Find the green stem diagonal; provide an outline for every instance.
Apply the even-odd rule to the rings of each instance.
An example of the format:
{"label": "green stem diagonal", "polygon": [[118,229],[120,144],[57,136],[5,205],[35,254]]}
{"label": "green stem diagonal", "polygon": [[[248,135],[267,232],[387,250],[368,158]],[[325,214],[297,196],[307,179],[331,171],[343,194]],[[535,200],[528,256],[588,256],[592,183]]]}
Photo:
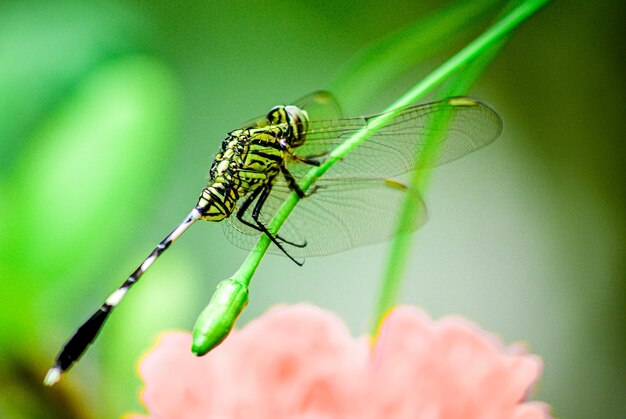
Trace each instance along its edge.
{"label": "green stem diagonal", "polygon": [[[372,336],[377,336],[380,327],[385,316],[393,307],[397,303],[401,285],[409,257],[414,234],[408,233],[415,219],[421,215],[423,208],[415,199],[405,199],[403,206],[398,210],[396,229],[397,233],[391,241],[390,249],[381,283],[380,290],[377,294],[377,303],[371,327]],[[464,69],[462,77],[455,77],[451,83],[439,92],[444,97],[451,97],[461,95],[468,91],[473,83],[477,80],[509,38],[505,37],[495,44],[489,52],[477,58]],[[427,185],[432,171],[429,163],[436,158],[442,143],[441,139],[432,134],[425,138],[424,146],[419,155],[414,157],[417,161],[416,167],[425,168],[411,172],[408,184],[410,189],[423,194]],[[441,117],[432,121],[432,125],[442,127],[432,133],[441,133],[448,122],[445,115],[441,115]]]}

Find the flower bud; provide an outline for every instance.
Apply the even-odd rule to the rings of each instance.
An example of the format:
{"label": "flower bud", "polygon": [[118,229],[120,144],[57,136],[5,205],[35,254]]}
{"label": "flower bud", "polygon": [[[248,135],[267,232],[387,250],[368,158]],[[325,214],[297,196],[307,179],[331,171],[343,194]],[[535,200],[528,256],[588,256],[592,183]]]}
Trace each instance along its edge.
{"label": "flower bud", "polygon": [[227,337],[234,325],[238,317],[248,303],[248,296],[247,287],[241,282],[232,279],[228,279],[219,283],[215,292],[207,306],[197,319],[193,332],[192,353],[197,356],[201,356],[206,354],[222,342]]}

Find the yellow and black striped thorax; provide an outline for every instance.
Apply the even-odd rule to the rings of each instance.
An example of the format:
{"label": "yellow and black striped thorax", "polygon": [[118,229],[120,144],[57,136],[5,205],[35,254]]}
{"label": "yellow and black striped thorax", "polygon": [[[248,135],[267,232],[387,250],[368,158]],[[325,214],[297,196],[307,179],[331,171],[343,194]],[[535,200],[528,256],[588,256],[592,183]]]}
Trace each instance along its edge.
{"label": "yellow and black striped thorax", "polygon": [[216,156],[209,173],[209,184],[203,191],[197,206],[203,209],[203,219],[211,221],[219,221],[231,215],[235,209],[237,201],[261,186],[273,182],[280,172],[281,167],[285,165],[286,156],[290,150],[303,144],[309,120],[306,112],[295,106],[278,106],[271,109],[261,127],[239,129],[229,133],[222,143],[221,150]]}

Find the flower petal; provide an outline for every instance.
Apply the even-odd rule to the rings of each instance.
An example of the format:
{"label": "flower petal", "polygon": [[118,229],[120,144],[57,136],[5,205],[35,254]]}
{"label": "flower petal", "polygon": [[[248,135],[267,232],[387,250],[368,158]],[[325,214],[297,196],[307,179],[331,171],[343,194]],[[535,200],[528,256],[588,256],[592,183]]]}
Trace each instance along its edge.
{"label": "flower petal", "polygon": [[353,339],[345,324],[336,316],[312,305],[300,304],[273,308],[240,331],[236,331],[221,345],[205,357],[197,358],[190,354],[191,337],[184,333],[166,333],[141,363],[140,372],[146,384],[142,399],[153,417],[200,418],[425,418],[549,418],[547,405],[524,401],[531,385],[541,372],[541,359],[526,354],[519,345],[506,348],[494,337],[462,318],[450,317],[435,322],[418,309],[398,306],[385,320],[373,349],[365,339]]}

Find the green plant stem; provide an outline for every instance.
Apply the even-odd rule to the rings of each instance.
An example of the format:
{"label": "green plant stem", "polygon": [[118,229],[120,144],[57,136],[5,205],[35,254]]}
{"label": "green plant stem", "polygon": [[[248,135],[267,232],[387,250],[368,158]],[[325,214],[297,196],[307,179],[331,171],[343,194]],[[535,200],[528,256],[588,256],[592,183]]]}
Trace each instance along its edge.
{"label": "green plant stem", "polygon": [[[398,232],[391,242],[389,254],[385,268],[375,311],[371,326],[372,336],[377,336],[384,317],[397,302],[399,293],[409,256],[414,235],[404,233],[411,230],[406,226],[412,225],[414,219],[420,216],[419,211],[424,209],[413,200],[407,199],[398,213],[398,222],[396,228]],[[453,82],[438,93],[442,96],[449,97],[464,94],[479,77],[496,56],[511,36],[510,32],[491,45],[487,51],[466,65],[462,73],[453,78]],[[427,138],[420,155],[416,156],[417,162],[416,167],[429,168],[429,162],[435,158],[439,150],[441,143],[437,138]],[[410,188],[424,193],[431,173],[431,169],[424,169],[413,172],[409,182]],[[499,20],[513,9],[515,5],[511,4],[498,15]]]}
{"label": "green plant stem", "polygon": [[[359,131],[330,153],[329,158],[321,165],[310,170],[300,184],[301,189],[306,192],[317,178],[321,176],[334,164],[345,156],[353,149],[396,116],[400,109],[422,98],[430,91],[438,86],[445,80],[474,59],[484,53],[533,14],[547,4],[550,0],[527,0],[514,9],[455,55],[418,83],[405,94],[387,108],[382,115],[371,120],[367,128]],[[252,277],[269,246],[271,242],[264,234],[259,240],[233,278],[248,286]],[[278,231],[299,200],[296,195],[292,193],[279,210],[268,226],[269,230],[274,233]]]}
{"label": "green plant stem", "polygon": [[[381,324],[385,316],[397,302],[403,277],[409,257],[414,235],[406,232],[410,231],[410,227],[423,209],[415,199],[406,199],[398,214],[397,233],[392,240],[377,300],[377,304],[371,327],[372,336],[377,336]],[[439,93],[444,97],[450,97],[460,95],[469,90],[471,86],[479,77],[495,57],[509,37],[502,39],[492,47],[490,51],[479,57],[467,66],[462,77],[458,77],[448,86]],[[424,147],[419,155],[415,157],[418,162],[415,167],[423,167],[427,169],[413,171],[409,181],[409,188],[423,193],[428,183],[432,170],[428,168],[430,163],[436,156],[439,151],[441,143],[440,138],[425,138]],[[435,127],[440,123],[445,127],[446,121],[434,121]]]}

